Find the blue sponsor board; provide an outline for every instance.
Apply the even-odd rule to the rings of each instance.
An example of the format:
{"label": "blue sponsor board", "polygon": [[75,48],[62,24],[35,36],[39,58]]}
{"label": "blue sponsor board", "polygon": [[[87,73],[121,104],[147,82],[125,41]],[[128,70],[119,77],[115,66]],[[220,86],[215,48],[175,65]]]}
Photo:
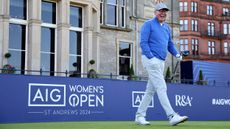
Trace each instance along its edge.
{"label": "blue sponsor board", "polygon": [[[0,103],[1,101],[0,110],[0,123],[36,122],[61,121],[97,121],[102,120],[106,121],[117,120],[134,120],[135,113],[143,97],[146,84],[146,82],[132,81],[123,81],[115,80],[97,79],[77,78],[55,77],[33,76],[14,75],[0,74]],[[230,88],[201,86],[177,84],[168,84],[168,93],[170,101],[175,111],[183,115],[188,115],[191,120],[230,120]],[[147,114],[147,120],[167,120],[165,113],[160,105],[156,94],[152,99]]]}

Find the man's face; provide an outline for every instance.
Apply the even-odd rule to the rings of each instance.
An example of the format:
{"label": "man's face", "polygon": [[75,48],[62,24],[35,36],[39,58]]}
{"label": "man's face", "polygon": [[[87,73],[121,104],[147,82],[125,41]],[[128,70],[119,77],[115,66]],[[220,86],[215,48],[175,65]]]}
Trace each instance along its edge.
{"label": "man's face", "polygon": [[161,9],[163,10],[155,11],[156,18],[157,17],[159,22],[162,23],[166,20],[167,12],[167,10]]}

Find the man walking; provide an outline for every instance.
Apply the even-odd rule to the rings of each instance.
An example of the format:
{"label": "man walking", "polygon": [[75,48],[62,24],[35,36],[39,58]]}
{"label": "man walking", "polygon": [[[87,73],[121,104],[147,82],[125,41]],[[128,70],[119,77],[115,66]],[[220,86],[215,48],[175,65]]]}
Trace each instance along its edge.
{"label": "man walking", "polygon": [[141,34],[141,39],[140,44],[142,51],[142,62],[144,66],[148,73],[149,79],[146,87],[146,91],[142,101],[136,113],[135,123],[143,125],[149,125],[150,123],[145,119],[147,108],[151,101],[151,99],[155,92],[157,93],[160,103],[164,110],[169,120],[170,125],[176,125],[187,120],[189,118],[186,116],[181,116],[175,112],[172,108],[167,95],[167,87],[164,78],[163,74],[164,70],[164,65],[167,54],[168,51],[180,61],[182,57],[178,52],[175,47],[171,35],[171,31],[169,25],[165,23],[166,17],[169,10],[167,6],[161,2],[155,6],[155,17],[152,19],[145,22],[142,27]]}

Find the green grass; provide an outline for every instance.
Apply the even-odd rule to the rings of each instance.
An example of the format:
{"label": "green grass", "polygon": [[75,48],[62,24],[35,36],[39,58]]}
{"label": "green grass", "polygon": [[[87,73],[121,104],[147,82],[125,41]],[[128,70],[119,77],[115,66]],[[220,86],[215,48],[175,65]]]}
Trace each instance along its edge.
{"label": "green grass", "polygon": [[181,124],[177,126],[170,126],[167,121],[151,121],[151,125],[147,126],[143,126],[134,124],[134,122],[128,121],[112,121],[114,122],[108,121],[100,121],[96,122],[56,122],[36,123],[27,123],[7,124],[0,124],[0,129],[230,129],[230,121],[189,121]]}

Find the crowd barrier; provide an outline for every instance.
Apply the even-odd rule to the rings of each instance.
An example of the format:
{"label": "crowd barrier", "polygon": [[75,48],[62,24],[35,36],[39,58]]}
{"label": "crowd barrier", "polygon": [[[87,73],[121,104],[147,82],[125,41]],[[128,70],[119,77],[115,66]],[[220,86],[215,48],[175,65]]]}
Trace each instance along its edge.
{"label": "crowd barrier", "polygon": [[[0,123],[42,122],[71,121],[133,121],[134,119],[137,108],[143,98],[146,82],[140,81],[131,81],[102,79],[75,78],[40,76],[18,75],[0,74]],[[191,120],[230,120],[230,89],[223,87],[216,87],[200,86],[180,84],[168,84],[168,95],[173,108],[182,115],[188,115]],[[156,94],[152,99],[152,100],[147,113],[147,120],[167,120],[165,113],[160,105]]]}

